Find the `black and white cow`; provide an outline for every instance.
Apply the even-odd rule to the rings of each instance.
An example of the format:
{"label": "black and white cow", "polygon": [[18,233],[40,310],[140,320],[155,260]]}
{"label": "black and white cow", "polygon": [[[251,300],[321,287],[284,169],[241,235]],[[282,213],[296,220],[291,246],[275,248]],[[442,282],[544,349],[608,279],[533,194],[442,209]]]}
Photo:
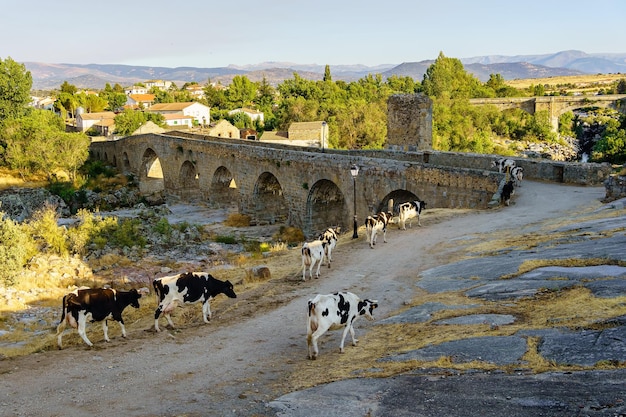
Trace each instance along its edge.
{"label": "black and white cow", "polygon": [[315,278],[319,278],[320,274],[320,269],[325,256],[326,248],[329,244],[327,241],[319,240],[316,240],[304,243],[301,250],[303,282],[306,280],[306,270],[309,269],[309,274],[310,278],[313,278],[313,269],[317,263],[317,268]]}
{"label": "black and white cow", "polygon": [[324,247],[324,254],[326,258],[329,269],[330,268],[332,259],[332,252],[336,246],[338,239],[338,235],[340,231],[339,227],[334,228],[330,227],[323,232],[318,236],[317,240],[319,240],[328,243]]}
{"label": "black and white cow", "polygon": [[309,359],[316,359],[319,354],[317,340],[325,333],[329,330],[337,330],[344,327],[340,345],[340,353],[344,353],[344,342],[348,332],[351,334],[353,347],[358,341],[355,337],[353,325],[357,318],[364,315],[368,320],[373,320],[373,310],[378,307],[378,301],[366,299],[362,300],[356,295],[350,292],[337,292],[337,293],[325,295],[319,294],[308,301],[307,336],[308,355]]}
{"label": "black and white cow", "polygon": [[504,205],[509,206],[511,197],[514,193],[514,184],[512,180],[508,180],[503,187],[500,198],[501,203],[506,204]]}
{"label": "black and white cow", "polygon": [[159,300],[159,304],[155,312],[155,331],[160,332],[158,320],[160,315],[163,314],[167,320],[170,327],[175,328],[171,317],[171,313],[179,303],[193,304],[199,302],[203,304],[202,309],[204,322],[208,324],[212,314],[210,308],[210,301],[218,295],[223,294],[231,298],[237,297],[230,281],[222,281],[215,278],[210,274],[205,272],[189,272],[176,275],[163,277],[154,279],[153,286],[156,294]]}
{"label": "black and white cow", "polygon": [[510,179],[514,180],[514,185],[520,187],[523,179],[523,167],[517,166],[513,167],[510,171]]}
{"label": "black and white cow", "polygon": [[418,221],[418,226],[422,227],[421,226],[420,218],[421,212],[425,209],[426,203],[425,201],[422,201],[418,199],[417,200],[406,202],[399,205],[398,225],[401,230],[406,230],[406,221],[409,220],[409,228],[413,227],[412,226],[412,219],[417,217]]}
{"label": "black and white cow", "polygon": [[392,217],[392,213],[386,212],[381,212],[373,216],[368,216],[365,221],[366,230],[366,234],[367,240],[372,249],[376,243],[377,239],[377,234],[381,232],[383,233],[383,240],[386,244],[386,233],[387,227]]}
{"label": "black and white cow", "polygon": [[511,159],[504,158],[500,158],[493,161],[492,162],[492,167],[498,169],[498,172],[502,173],[506,171],[507,168],[511,169],[515,167],[516,165],[515,161]]}
{"label": "black and white cow", "polygon": [[99,288],[95,289],[85,288],[80,288],[64,296],[62,303],[62,314],[60,322],[57,327],[57,343],[60,350],[62,346],[62,338],[67,324],[76,329],[85,343],[91,347],[93,344],[86,335],[86,321],[95,322],[102,321],[102,325],[105,341],[109,343],[107,319],[113,319],[121,325],[122,337],[126,338],[126,332],[122,315],[123,310],[129,305],[135,308],[139,308],[139,300],[143,294],[148,292],[147,287],[139,290],[133,289],[129,291],[119,291],[109,288]]}

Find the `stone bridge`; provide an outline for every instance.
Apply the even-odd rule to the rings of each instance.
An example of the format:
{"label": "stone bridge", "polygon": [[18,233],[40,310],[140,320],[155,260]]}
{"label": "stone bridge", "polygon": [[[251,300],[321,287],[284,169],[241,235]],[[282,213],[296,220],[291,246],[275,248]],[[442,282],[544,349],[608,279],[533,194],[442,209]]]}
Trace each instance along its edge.
{"label": "stone bridge", "polygon": [[534,114],[539,111],[547,111],[549,115],[552,128],[554,132],[558,132],[559,116],[568,111],[588,107],[592,107],[613,108],[626,114],[626,94],[616,94],[614,95],[576,96],[550,96],[519,98],[484,98],[470,99],[470,104],[475,105],[494,105],[500,110],[515,108],[521,109],[531,114]]}
{"label": "stone bridge", "polygon": [[[388,208],[391,201],[396,205],[418,197],[427,202],[429,208],[488,208],[496,202],[503,175],[489,168],[494,155],[474,155],[427,151],[418,152],[325,150],[204,136],[180,132],[165,134],[146,134],[105,141],[94,141],[91,146],[91,155],[137,177],[143,194],[159,193],[189,201],[202,201],[219,207],[236,206],[241,213],[250,215],[254,224],[284,224],[300,227],[309,239],[329,226],[341,226],[343,231],[351,231],[355,212],[360,226],[366,216]],[[600,169],[596,164],[574,165],[528,160],[524,162],[528,176],[561,182],[596,183],[608,176],[605,168]],[[359,167],[358,176],[353,179],[350,169],[353,164]]]}

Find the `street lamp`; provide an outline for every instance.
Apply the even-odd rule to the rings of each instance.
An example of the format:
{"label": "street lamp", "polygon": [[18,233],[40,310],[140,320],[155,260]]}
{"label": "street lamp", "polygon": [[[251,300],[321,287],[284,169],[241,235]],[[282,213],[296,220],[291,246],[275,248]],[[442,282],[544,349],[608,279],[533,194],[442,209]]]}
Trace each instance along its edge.
{"label": "street lamp", "polygon": [[322,121],[322,127],[321,144],[322,152],[324,152],[325,142],[325,135],[327,123],[326,121]]}
{"label": "street lamp", "polygon": [[358,238],[357,229],[358,227],[357,222],[356,199],[356,178],[358,174],[360,168],[356,165],[352,165],[350,169],[351,174],[353,178],[353,190],[354,196],[353,194],[354,208],[354,215],[353,234],[352,238],[354,239]]}

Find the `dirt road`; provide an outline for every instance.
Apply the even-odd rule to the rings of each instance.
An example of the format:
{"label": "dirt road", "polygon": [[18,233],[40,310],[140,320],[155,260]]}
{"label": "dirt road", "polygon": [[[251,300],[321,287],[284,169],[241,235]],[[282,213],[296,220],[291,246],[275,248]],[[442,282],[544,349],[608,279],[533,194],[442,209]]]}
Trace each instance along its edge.
{"label": "dirt road", "polygon": [[[318,293],[348,290],[379,301],[378,318],[388,317],[410,299],[415,288],[413,284],[419,272],[446,262],[454,249],[432,251],[438,244],[464,238],[468,235],[506,229],[521,233],[537,228],[542,220],[567,216],[568,211],[600,205],[604,194],[604,187],[583,187],[527,182],[517,192],[512,206],[483,212],[464,212],[435,223],[429,223],[428,211],[422,218],[423,227],[400,231],[392,227],[388,233],[388,243],[379,242],[375,249],[368,248],[363,232],[358,240],[342,239],[333,255],[333,268],[322,270],[322,279],[303,282],[297,274],[286,277],[273,277],[276,288],[272,296],[257,298],[252,294],[242,294],[238,299],[222,301],[211,325],[195,324],[176,332],[166,331],[156,334],[126,323],[130,339],[124,340],[111,330],[112,342],[105,345],[99,338],[95,348],[73,347],[60,351],[52,351],[0,362],[0,416],[99,416],[108,415],[143,416],[230,416],[273,415],[265,403],[290,391],[286,376],[307,361],[305,333],[307,299]],[[335,355],[339,341],[339,332],[321,347],[320,355]],[[370,329],[371,325],[364,320],[357,323],[357,337]],[[298,250],[293,250],[293,263],[299,264]],[[247,313],[256,306],[262,313]],[[244,315],[237,306],[247,305]],[[192,311],[199,314],[199,306]]]}

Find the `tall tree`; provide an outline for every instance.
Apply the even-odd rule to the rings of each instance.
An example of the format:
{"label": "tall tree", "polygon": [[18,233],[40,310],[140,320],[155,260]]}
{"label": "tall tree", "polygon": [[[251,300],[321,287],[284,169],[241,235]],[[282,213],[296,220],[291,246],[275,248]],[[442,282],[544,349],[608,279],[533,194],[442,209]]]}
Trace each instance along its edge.
{"label": "tall tree", "polygon": [[11,118],[24,116],[28,111],[28,105],[31,99],[30,94],[32,86],[32,76],[30,72],[26,70],[25,66],[16,62],[9,57],[4,60],[0,59],[0,121]]}
{"label": "tall tree", "polygon": [[326,65],[324,74],[323,81],[328,82],[332,82],[332,78],[329,65]]}

